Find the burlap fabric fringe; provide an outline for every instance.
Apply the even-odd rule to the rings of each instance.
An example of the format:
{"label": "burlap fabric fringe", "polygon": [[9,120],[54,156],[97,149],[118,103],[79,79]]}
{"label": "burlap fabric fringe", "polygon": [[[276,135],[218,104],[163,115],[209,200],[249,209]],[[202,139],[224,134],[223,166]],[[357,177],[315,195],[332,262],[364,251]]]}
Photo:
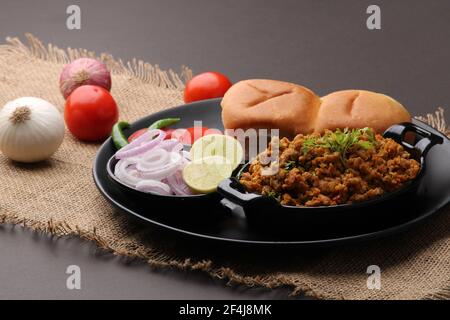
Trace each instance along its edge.
{"label": "burlap fabric fringe", "polygon": [[[202,271],[230,283],[270,288],[290,286],[293,295],[302,293],[319,298],[342,299],[450,299],[450,239],[449,234],[450,216],[448,210],[422,226],[396,237],[369,243],[310,252],[292,250],[274,252],[263,250],[223,248],[219,250],[203,243],[173,240],[173,235],[147,228],[114,211],[95,188],[91,175],[92,164],[98,145],[80,143],[67,134],[63,145],[50,161],[34,165],[17,165],[0,155],[0,223],[18,224],[57,236],[77,236],[94,242],[101,248],[121,256],[143,259],[152,267]],[[62,109],[64,102],[57,85],[58,77],[64,64],[76,58],[87,56],[96,57],[95,53],[82,49],[61,49],[50,44],[46,46],[30,34],[26,45],[16,38],[8,38],[6,44],[0,46],[0,105],[20,96],[37,96],[48,100]],[[184,82],[191,77],[191,71],[185,67],[178,73],[167,71],[139,60],[124,62],[102,53],[99,58],[105,62],[113,73],[113,94],[121,108],[121,118],[131,121],[165,108],[180,104]],[[368,290],[366,268],[372,264],[378,264],[382,270],[382,290]],[[421,118],[440,130],[449,134],[441,108],[435,113]]]}

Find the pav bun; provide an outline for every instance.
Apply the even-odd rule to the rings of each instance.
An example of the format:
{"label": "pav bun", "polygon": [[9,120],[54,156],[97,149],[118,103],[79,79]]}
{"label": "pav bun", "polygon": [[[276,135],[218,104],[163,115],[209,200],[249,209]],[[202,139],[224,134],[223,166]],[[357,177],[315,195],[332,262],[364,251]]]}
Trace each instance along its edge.
{"label": "pav bun", "polygon": [[315,125],[314,132],[321,133],[326,129],[333,130],[339,128],[358,128],[369,127],[378,133],[382,133],[391,126],[398,123],[411,121],[411,117],[408,111],[398,102],[389,96],[383,94],[362,90],[345,90],[331,93],[326,96],[322,97],[322,103],[319,110]]}
{"label": "pav bun", "polygon": [[323,133],[326,129],[333,130],[340,128],[360,128],[369,127],[378,133],[382,133],[393,124],[412,121],[408,111],[397,101],[387,95],[363,90],[347,90],[334,92],[320,98],[310,89],[293,83],[271,80],[254,79],[241,81],[232,86],[225,95],[221,103],[222,107],[222,118],[225,129],[279,129],[281,136],[293,137],[298,134]]}
{"label": "pav bun", "polygon": [[299,133],[312,133],[321,102],[319,97],[309,89],[305,87],[291,83],[272,80],[255,79],[241,81],[233,85],[227,92],[222,101],[222,118],[225,129],[279,129],[282,136],[294,136]]}

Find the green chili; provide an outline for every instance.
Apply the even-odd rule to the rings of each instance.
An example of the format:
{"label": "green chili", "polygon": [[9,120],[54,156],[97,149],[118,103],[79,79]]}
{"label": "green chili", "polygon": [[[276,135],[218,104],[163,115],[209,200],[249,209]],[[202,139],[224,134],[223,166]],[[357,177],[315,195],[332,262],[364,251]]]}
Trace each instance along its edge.
{"label": "green chili", "polygon": [[164,118],[166,119],[162,119],[155,122],[149,127],[150,131],[152,129],[161,129],[170,126],[179,122],[180,120],[180,118]]}
{"label": "green chili", "polygon": [[125,129],[129,127],[129,123],[124,121],[121,121],[116,123],[113,127],[112,132],[112,139],[114,143],[114,144],[118,150],[122,148],[128,144],[127,138],[123,132],[123,129]]}

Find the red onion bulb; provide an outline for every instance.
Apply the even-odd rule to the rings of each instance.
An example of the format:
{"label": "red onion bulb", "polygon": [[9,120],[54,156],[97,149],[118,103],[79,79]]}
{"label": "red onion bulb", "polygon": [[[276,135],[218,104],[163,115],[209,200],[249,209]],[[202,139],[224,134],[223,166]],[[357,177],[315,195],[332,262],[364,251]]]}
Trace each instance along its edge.
{"label": "red onion bulb", "polygon": [[64,68],[60,76],[60,89],[63,96],[67,99],[70,94],[77,88],[83,85],[96,85],[104,88],[110,92],[111,86],[111,77],[110,73],[106,67],[105,64],[95,59],[89,58],[80,58],[68,64]]}

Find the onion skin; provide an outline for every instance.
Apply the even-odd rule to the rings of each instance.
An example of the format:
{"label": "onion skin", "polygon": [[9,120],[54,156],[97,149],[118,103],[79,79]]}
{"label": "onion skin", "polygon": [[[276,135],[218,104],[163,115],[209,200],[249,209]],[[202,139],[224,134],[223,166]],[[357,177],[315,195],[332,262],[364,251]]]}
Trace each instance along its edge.
{"label": "onion skin", "polygon": [[17,162],[26,163],[33,163],[45,160],[51,157],[57,150],[63,141],[65,130],[64,121],[62,116],[56,107],[47,101],[34,97],[23,97],[8,102],[0,111],[0,150],[8,158]]}
{"label": "onion skin", "polygon": [[110,92],[112,83],[110,73],[105,64],[95,59],[89,58],[79,58],[64,67],[60,76],[59,84],[61,93],[66,100],[75,89],[83,85],[94,85],[102,87]]}

